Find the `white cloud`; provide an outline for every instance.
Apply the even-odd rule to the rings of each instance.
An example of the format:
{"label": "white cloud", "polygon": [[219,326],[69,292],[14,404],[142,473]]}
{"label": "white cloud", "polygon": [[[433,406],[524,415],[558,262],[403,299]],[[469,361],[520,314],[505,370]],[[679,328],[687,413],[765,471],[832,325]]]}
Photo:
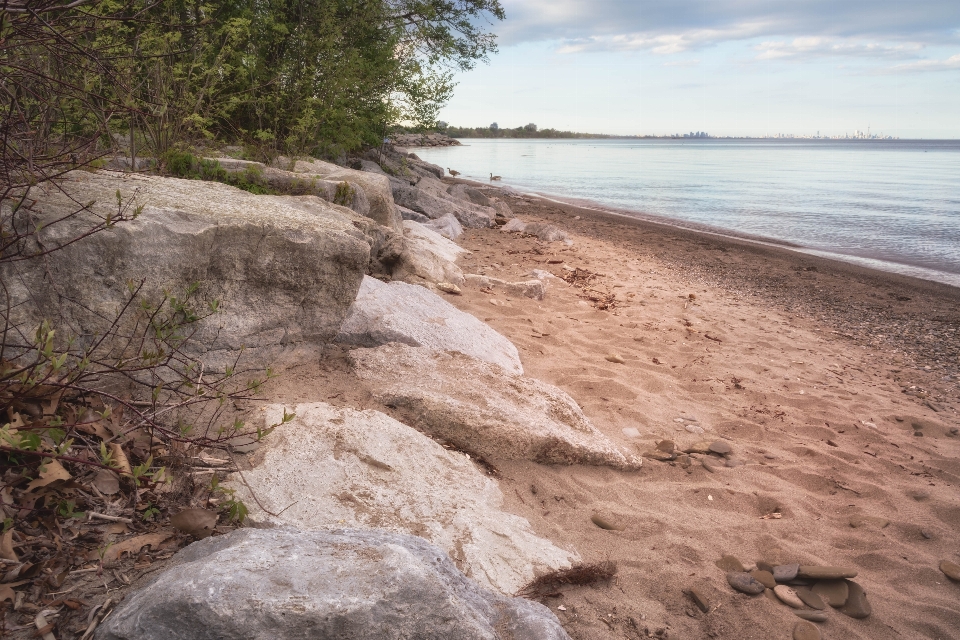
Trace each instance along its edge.
{"label": "white cloud", "polygon": [[893,66],[889,71],[896,72],[912,72],[937,71],[960,70],[960,53],[943,60],[922,60]]}
{"label": "white cloud", "polygon": [[792,41],[764,41],[752,47],[757,51],[756,60],[806,60],[818,57],[913,58],[925,47],[920,43],[907,43],[887,44],[875,42],[860,42],[820,36],[795,37]]}

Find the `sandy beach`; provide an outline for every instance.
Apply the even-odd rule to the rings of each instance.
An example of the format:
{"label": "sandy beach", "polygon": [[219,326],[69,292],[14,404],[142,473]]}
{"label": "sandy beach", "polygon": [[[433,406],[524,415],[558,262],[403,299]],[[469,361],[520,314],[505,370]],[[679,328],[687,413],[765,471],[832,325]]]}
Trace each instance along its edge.
{"label": "sandy beach", "polygon": [[[956,532],[960,522],[957,354],[960,292],[949,287],[886,274],[749,242],[692,232],[526,197],[511,197],[508,202],[524,221],[547,221],[568,232],[573,243],[542,243],[533,237],[491,229],[467,230],[460,243],[472,253],[459,262],[465,272],[523,281],[536,269],[551,272],[546,299],[538,301],[470,287],[445,299],[490,324],[518,346],[526,375],[557,385],[573,397],[598,429],[620,445],[646,456],[641,472],[490,460],[511,511],[528,519],[538,534],[592,562],[613,560],[620,570],[609,586],[569,587],[542,601],[555,611],[573,638],[788,638],[798,619],[789,607],[763,596],[752,597],[733,592],[715,561],[732,554],[748,569],[758,562],[844,566],[855,570],[872,606],[872,616],[856,620],[828,607],[823,638],[960,638],[960,587],[937,569],[941,560],[960,561]],[[330,347],[320,367],[293,371],[272,395],[282,402],[316,399],[319,386],[330,403],[393,413],[356,382],[341,347]],[[728,456],[680,453],[717,440],[729,444]],[[657,445],[674,442],[677,460],[657,461]],[[694,587],[709,600],[709,612],[700,611],[688,593]],[[616,528],[598,528],[594,515]]]}

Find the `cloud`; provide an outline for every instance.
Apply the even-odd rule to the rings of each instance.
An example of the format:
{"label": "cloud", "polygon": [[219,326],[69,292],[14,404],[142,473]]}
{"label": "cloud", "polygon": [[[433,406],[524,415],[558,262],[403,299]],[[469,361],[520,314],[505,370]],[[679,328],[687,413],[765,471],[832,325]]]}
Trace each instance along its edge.
{"label": "cloud", "polygon": [[818,36],[795,37],[792,41],[764,41],[752,47],[758,52],[755,59],[760,61],[773,60],[787,60],[806,61],[814,58],[833,57],[897,58],[915,58],[925,47],[920,43],[908,43],[888,44],[873,42],[862,42]]}
{"label": "cloud", "polygon": [[943,60],[933,60],[927,59],[893,66],[889,71],[896,73],[901,72],[947,71],[950,70],[960,70],[960,53]]}
{"label": "cloud", "polygon": [[561,41],[566,51],[611,50],[648,50],[660,53],[675,53],[731,41],[757,37],[782,38],[828,37],[843,41],[956,44],[960,37],[960,2],[954,0],[846,0],[657,0],[502,0],[508,15],[506,22],[493,26],[504,45],[547,40]]}

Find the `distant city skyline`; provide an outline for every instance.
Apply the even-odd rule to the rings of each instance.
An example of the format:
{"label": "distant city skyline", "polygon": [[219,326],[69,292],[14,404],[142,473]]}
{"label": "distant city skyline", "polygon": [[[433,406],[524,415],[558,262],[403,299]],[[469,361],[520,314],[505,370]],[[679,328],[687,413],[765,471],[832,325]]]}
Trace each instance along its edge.
{"label": "distant city skyline", "polygon": [[675,0],[669,3],[647,0],[503,0],[508,20],[490,26],[500,37],[500,51],[488,64],[458,75],[459,86],[440,118],[458,126],[477,126],[494,121],[517,127],[533,121],[544,127],[616,135],[670,135],[691,130],[709,131],[713,137],[769,135],[772,131],[797,136],[842,137],[867,128],[893,138],[960,138],[960,3],[935,0],[917,0],[908,5],[895,0],[837,3],[825,0],[785,3],[772,0]]}

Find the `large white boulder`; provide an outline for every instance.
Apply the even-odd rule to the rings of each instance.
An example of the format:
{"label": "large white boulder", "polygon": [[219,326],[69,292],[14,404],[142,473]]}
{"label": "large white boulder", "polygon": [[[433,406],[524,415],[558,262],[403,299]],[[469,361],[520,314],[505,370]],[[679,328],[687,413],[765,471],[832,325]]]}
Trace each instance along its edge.
{"label": "large white boulder", "polygon": [[[308,529],[339,528],[378,529],[421,536],[445,550],[464,574],[503,593],[512,594],[539,574],[571,566],[579,557],[535,535],[525,519],[502,511],[503,497],[496,483],[482,473],[465,454],[449,451],[422,434],[380,412],[337,408],[321,402],[294,406],[296,417],[267,436],[251,459],[252,469],[226,483],[249,508],[252,521]],[[285,408],[279,405],[266,408],[267,425],[281,422]],[[277,516],[262,511],[260,505]]]}
{"label": "large white boulder", "polygon": [[489,592],[463,576],[436,547],[419,538],[380,531],[315,531],[240,529],[225,535],[195,542],[176,555],[169,566],[148,585],[128,596],[97,629],[95,640],[198,640],[202,638],[228,638],[232,640],[305,639],[374,640],[395,638],[469,640],[570,640],[557,619],[545,606],[524,599],[507,597]]}
{"label": "large white boulder", "polygon": [[336,338],[336,342],[372,348],[392,341],[442,351],[457,351],[501,366],[511,372],[519,374],[523,371],[517,349],[507,338],[473,316],[458,309],[431,291],[421,286],[397,282],[385,283],[368,276],[363,279],[355,301]]}
{"label": "large white boulder", "polygon": [[350,351],[350,359],[355,372],[369,387],[375,398],[384,405],[400,410],[406,421],[423,432],[490,459],[526,459],[545,464],[576,464],[603,465],[625,470],[639,469],[643,459],[623,451],[596,429],[571,397],[552,385],[511,373],[501,367],[455,352],[439,352],[398,343],[392,343],[375,348],[363,348]]}
{"label": "large white boulder", "polygon": [[[72,333],[88,339],[104,332],[130,297],[129,283],[143,283],[141,298],[158,303],[166,290],[181,300],[192,285],[198,286],[193,302],[202,313],[213,300],[219,302],[219,313],[190,327],[197,329],[184,348],[189,355],[202,358],[208,371],[230,366],[243,349],[246,363],[256,362],[258,367],[312,358],[336,335],[357,293],[368,262],[370,248],[363,233],[340,208],[328,207],[320,200],[312,213],[219,183],[114,173],[76,171],[65,176],[60,189],[34,188],[36,222],[48,222],[76,210],[76,202],[91,203],[90,211],[42,228],[39,238],[47,249],[66,243],[95,222],[95,216],[116,215],[118,193],[124,203],[143,205],[142,213],[133,221],[121,223],[48,254],[44,259],[5,263],[0,274],[13,303],[12,319],[28,332],[46,317],[65,338]],[[129,312],[127,320],[138,318],[136,310]]]}
{"label": "large white boulder", "polygon": [[462,271],[455,263],[459,256],[470,252],[418,222],[405,219],[402,223],[404,235],[404,249],[397,262],[393,272],[393,279],[416,284],[434,284],[446,282],[458,285],[463,284],[464,278]]}
{"label": "large white boulder", "polygon": [[344,181],[358,184],[364,192],[369,205],[369,211],[367,215],[382,225],[395,229],[400,229],[401,218],[394,204],[390,181],[388,176],[367,171],[360,171],[317,160],[299,160],[294,163],[292,168],[293,172],[309,176],[316,176],[325,180],[336,181]]}

